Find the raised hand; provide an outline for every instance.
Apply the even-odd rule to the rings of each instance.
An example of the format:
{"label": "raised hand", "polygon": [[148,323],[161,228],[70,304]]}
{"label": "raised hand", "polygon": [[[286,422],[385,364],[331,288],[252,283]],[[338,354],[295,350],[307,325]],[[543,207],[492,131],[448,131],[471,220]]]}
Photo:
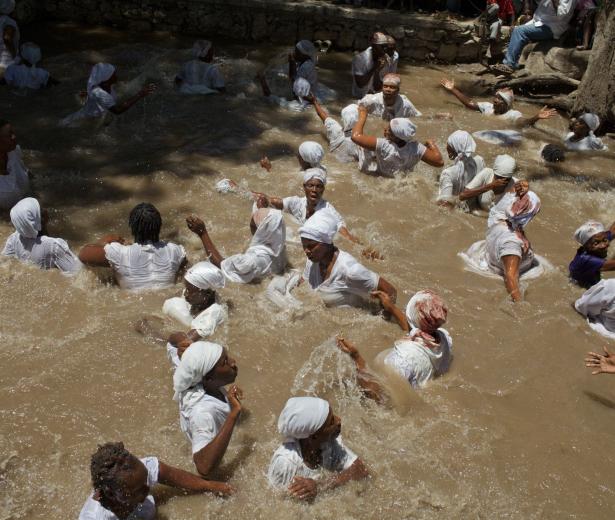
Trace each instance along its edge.
{"label": "raised hand", "polygon": [[341,334],[336,337],[336,344],[339,349],[343,352],[349,355],[354,358],[358,354],[358,350],[349,342],[343,338]]}
{"label": "raised hand", "polygon": [[157,89],[157,85],[152,83],[150,83],[141,89],[140,94],[143,98],[150,95],[154,93]]}
{"label": "raised hand", "polygon": [[260,161],[260,166],[268,172],[270,172],[272,168],[272,165],[270,160],[267,156],[263,156]]}
{"label": "raised hand", "polygon": [[229,389],[228,394],[228,401],[232,411],[238,414],[241,412],[242,408],[241,400],[243,397],[243,393],[241,389],[236,385],[232,385]]}
{"label": "raised hand", "polygon": [[555,109],[550,109],[546,106],[544,106],[538,113],[536,117],[540,120],[547,119],[548,119],[557,115],[557,110]]}
{"label": "raised hand", "polygon": [[455,85],[454,80],[443,78],[440,83],[445,89],[450,91],[454,89],[455,87]]}
{"label": "raised hand", "polygon": [[197,216],[193,214],[187,217],[186,220],[187,227],[194,233],[199,236],[203,235],[206,231],[206,227],[203,221]]}

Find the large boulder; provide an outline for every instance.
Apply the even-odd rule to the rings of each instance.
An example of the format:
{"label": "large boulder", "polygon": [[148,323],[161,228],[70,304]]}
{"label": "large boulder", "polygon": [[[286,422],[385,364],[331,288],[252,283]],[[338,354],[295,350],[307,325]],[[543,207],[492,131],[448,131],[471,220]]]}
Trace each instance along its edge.
{"label": "large boulder", "polygon": [[522,63],[524,60],[525,70],[533,75],[557,72],[576,80],[580,80],[585,72],[588,64],[590,51],[579,51],[574,48],[565,48],[558,46],[556,41],[530,44],[524,49]]}

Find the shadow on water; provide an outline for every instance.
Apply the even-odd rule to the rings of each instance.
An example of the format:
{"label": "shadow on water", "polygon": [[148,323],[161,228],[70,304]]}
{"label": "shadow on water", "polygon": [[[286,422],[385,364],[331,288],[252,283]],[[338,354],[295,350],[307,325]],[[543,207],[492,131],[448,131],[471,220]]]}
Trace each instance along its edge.
{"label": "shadow on water", "polygon": [[592,400],[608,408],[615,410],[615,402],[609,399],[599,395],[593,392],[585,390],[583,393]]}

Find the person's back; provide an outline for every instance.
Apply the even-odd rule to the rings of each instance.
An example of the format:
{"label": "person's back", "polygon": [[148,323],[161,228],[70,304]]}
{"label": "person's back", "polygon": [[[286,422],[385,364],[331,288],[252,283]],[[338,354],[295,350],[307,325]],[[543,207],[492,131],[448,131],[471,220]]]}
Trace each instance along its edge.
{"label": "person's back", "polygon": [[199,85],[212,89],[219,89],[225,87],[225,83],[221,73],[217,65],[196,59],[185,63],[179,76],[186,84],[194,86]]}
{"label": "person's back", "polygon": [[47,85],[49,78],[49,72],[44,69],[36,67],[31,67],[24,64],[12,64],[6,69],[5,76],[5,81],[9,86],[17,88],[26,88],[36,90],[43,88]]}
{"label": "person's back", "polygon": [[23,197],[29,189],[29,180],[28,171],[23,162],[21,149],[18,144],[13,151],[8,152],[7,159],[6,174],[0,174],[0,208],[9,209]]}
{"label": "person's back", "polygon": [[44,235],[34,238],[29,238],[21,236],[17,231],[8,237],[2,255],[13,257],[23,262],[32,263],[45,270],[56,268],[66,274],[73,274],[81,270],[82,264],[70,249],[66,241],[62,239],[49,237]]}

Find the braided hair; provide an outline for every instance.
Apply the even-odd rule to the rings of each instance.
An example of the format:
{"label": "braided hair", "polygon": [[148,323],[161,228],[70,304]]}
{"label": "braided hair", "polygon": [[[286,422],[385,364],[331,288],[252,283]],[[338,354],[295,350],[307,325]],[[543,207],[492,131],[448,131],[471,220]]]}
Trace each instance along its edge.
{"label": "braided hair", "polygon": [[148,242],[159,242],[159,235],[162,224],[161,216],[156,207],[149,203],[140,203],[131,210],[129,217],[129,225],[135,241],[140,244],[144,244]]}
{"label": "braided hair", "polygon": [[542,158],[547,162],[552,163],[561,162],[565,160],[565,153],[564,149],[560,146],[555,144],[548,144],[542,149],[541,154]]}
{"label": "braided hair", "polygon": [[132,460],[133,456],[125,448],[123,442],[118,442],[114,443],[110,442],[99,446],[97,451],[91,456],[90,471],[94,490],[100,492],[100,502],[105,508],[110,504],[124,502],[124,497],[122,492],[123,478],[126,473],[132,469]]}

